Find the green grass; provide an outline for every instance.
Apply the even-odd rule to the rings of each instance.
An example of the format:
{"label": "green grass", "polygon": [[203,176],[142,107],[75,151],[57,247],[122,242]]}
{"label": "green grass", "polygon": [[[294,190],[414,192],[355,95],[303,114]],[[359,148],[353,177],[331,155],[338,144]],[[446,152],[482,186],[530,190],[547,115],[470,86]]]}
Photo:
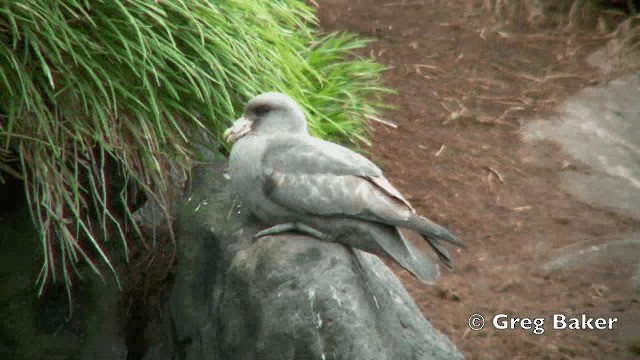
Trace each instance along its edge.
{"label": "green grass", "polygon": [[[385,89],[380,86],[382,67],[368,59],[354,58],[352,51],[365,45],[363,40],[348,34],[321,35],[316,29],[313,9],[300,0],[255,1],[249,0],[208,1],[178,1],[0,0],[0,171],[23,179],[34,222],[39,230],[43,263],[39,281],[41,294],[48,280],[63,280],[70,288],[74,273],[80,274],[77,264],[86,263],[98,275],[105,266],[117,276],[102,241],[111,237],[119,238],[125,250],[132,233],[140,235],[130,207],[133,192],[138,190],[159,203],[168,215],[168,168],[186,174],[193,156],[187,133],[194,128],[204,129],[217,137],[239,113],[248,99],[261,92],[282,90],[298,100],[308,115],[312,133],[325,138],[357,144],[368,140],[363,117],[375,113]],[[108,164],[113,159],[126,184],[119,193],[113,194],[108,186],[113,177]],[[122,214],[113,210],[119,206],[123,208]]]}

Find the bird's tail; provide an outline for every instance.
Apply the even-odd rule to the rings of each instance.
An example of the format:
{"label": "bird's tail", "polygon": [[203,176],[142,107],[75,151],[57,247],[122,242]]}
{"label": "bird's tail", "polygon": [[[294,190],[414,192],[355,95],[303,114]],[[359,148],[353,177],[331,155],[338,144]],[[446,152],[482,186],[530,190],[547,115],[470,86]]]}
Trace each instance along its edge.
{"label": "bird's tail", "polygon": [[407,227],[418,232],[429,244],[434,251],[447,268],[453,269],[453,263],[448,251],[441,241],[447,242],[462,248],[466,248],[464,244],[456,238],[453,234],[443,227],[424,217],[416,215],[410,219]]}
{"label": "bird's tail", "polygon": [[428,238],[422,234],[423,239],[425,239],[441,261],[448,269],[453,270],[453,262],[446,247],[444,247],[440,241],[434,238]]}
{"label": "bird's tail", "polygon": [[389,256],[404,268],[416,276],[421,281],[426,284],[431,285],[435,284],[440,275],[437,267],[430,257],[418,250],[411,242],[404,238],[397,227],[378,223],[371,223],[367,222],[363,225],[366,232],[356,238],[365,238],[369,244],[375,244],[374,248],[366,248],[354,243],[350,244],[355,247],[379,255]]}

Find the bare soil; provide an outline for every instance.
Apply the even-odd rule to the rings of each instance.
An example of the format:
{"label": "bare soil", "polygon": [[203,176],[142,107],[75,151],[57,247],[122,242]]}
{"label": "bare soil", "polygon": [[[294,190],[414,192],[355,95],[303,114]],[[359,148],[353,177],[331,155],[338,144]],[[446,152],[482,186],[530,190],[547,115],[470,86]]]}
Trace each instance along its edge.
{"label": "bare soil", "polygon": [[[589,173],[589,168],[576,162],[551,143],[524,144],[520,136],[522,125],[531,119],[547,117],[558,103],[583,87],[608,80],[584,61],[587,55],[605,43],[604,36],[594,33],[570,33],[525,27],[501,31],[482,7],[482,1],[460,0],[439,1],[363,0],[322,0],[317,2],[323,30],[348,30],[375,39],[361,55],[372,56],[389,67],[383,81],[399,93],[386,99],[396,107],[380,116],[397,124],[397,128],[373,121],[373,155],[388,176],[422,214],[449,228],[467,243],[467,250],[454,250],[455,271],[444,273],[437,287],[424,286],[395,264],[390,263],[432,325],[450,337],[469,359],[633,359],[630,342],[640,336],[629,324],[640,324],[640,295],[630,290],[624,280],[632,269],[622,265],[545,274],[540,265],[570,245],[595,243],[621,238],[640,227],[632,219],[578,202],[559,187],[559,174],[570,166]],[[622,325],[609,331],[552,330],[550,316],[557,313],[575,316],[582,314],[619,318]],[[546,317],[545,334],[534,335],[531,330],[499,331],[490,324],[491,316],[504,313],[519,317]],[[470,314],[484,314],[488,325],[481,331],[471,331],[467,325]]]}

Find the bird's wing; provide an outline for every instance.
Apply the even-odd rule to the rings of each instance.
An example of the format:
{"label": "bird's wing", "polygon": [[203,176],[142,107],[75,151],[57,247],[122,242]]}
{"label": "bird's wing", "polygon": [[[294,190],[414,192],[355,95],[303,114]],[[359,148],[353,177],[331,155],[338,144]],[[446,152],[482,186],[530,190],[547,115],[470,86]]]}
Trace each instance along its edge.
{"label": "bird's wing", "polygon": [[407,219],[415,212],[407,201],[382,175],[382,171],[366,158],[348,149],[332,143],[309,137],[304,138],[272,139],[267,147],[262,160],[263,180],[263,192],[267,198],[293,211],[307,214],[327,216],[348,216],[387,223],[393,223]]}
{"label": "bird's wing", "polygon": [[375,176],[381,176],[383,172],[368,159],[357,153],[339,145],[309,136],[287,137],[276,137],[269,137],[263,160],[263,164],[270,166],[286,173],[312,174],[329,173],[336,175]]}

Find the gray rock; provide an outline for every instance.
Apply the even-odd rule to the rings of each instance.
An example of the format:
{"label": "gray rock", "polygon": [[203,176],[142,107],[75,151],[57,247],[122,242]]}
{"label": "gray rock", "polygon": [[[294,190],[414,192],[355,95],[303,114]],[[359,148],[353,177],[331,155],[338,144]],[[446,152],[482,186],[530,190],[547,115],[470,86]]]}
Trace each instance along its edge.
{"label": "gray rock", "polygon": [[636,238],[614,241],[610,241],[602,244],[596,245],[585,246],[581,244],[571,248],[565,249],[561,255],[544,264],[544,269],[548,271],[567,269],[574,269],[586,266],[592,266],[596,263],[619,264],[636,264],[640,258],[640,236]]}
{"label": "gray rock", "polygon": [[394,274],[375,256],[334,243],[327,243],[294,234],[263,238],[254,242],[251,237],[257,231],[257,222],[242,207],[232,194],[229,182],[222,175],[223,163],[210,166],[196,168],[183,200],[182,210],[178,217],[178,264],[175,284],[164,321],[165,337],[151,344],[146,359],[462,359],[462,355],[450,341],[429,324]]}
{"label": "gray rock", "polygon": [[585,203],[599,207],[611,209],[624,215],[640,220],[640,189],[634,189],[628,186],[626,180],[601,174],[585,174],[573,171],[567,171],[560,174],[561,186],[565,189],[569,189],[575,198]]}
{"label": "gray rock", "polygon": [[[583,202],[596,207],[611,210],[636,220],[640,219],[640,144],[640,88],[640,74],[627,74],[601,86],[586,88],[562,103],[555,118],[529,122],[525,130],[525,138],[529,140],[549,140],[559,143],[565,151],[577,160],[589,166],[591,171],[575,171],[568,168],[560,174],[562,188]],[[605,244],[591,245],[579,244],[565,250],[542,266],[547,271],[618,265],[627,265],[633,269],[640,264],[640,234],[630,234],[626,240],[613,239]],[[589,60],[606,72],[611,69],[605,49],[592,54]],[[631,285],[640,288],[640,273],[631,279]]]}
{"label": "gray rock", "polygon": [[640,291],[640,263],[632,277],[631,282],[632,287],[634,287],[639,293]]}
{"label": "gray rock", "polygon": [[586,60],[591,65],[598,68],[601,72],[606,74],[611,73],[614,69],[614,65],[611,60],[611,56],[608,51],[607,47],[602,47],[589,55]]}
{"label": "gray rock", "polygon": [[551,140],[557,142],[572,156],[600,173],[596,175],[587,175],[577,172],[567,171],[562,183],[563,187],[582,201],[598,207],[605,207],[640,220],[640,157],[640,101],[640,75],[630,74],[614,80],[603,86],[586,88],[560,105],[556,119],[532,121],[527,126],[524,137],[530,140]]}

